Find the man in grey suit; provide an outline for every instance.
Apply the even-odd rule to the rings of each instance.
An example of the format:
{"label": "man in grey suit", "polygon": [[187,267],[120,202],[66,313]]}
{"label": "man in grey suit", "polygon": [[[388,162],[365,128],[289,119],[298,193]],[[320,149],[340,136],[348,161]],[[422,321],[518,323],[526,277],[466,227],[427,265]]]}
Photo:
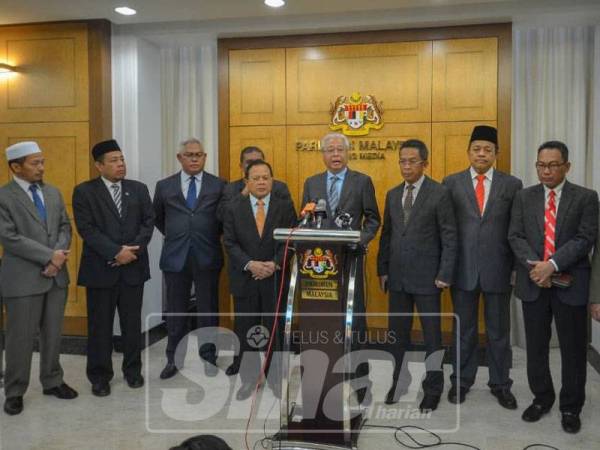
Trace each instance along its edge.
{"label": "man in grey suit", "polygon": [[421,140],[411,139],[402,144],[399,154],[400,167],[404,182],[387,192],[377,267],[381,289],[385,292],[389,291],[389,329],[396,335],[394,371],[391,388],[385,400],[387,404],[394,404],[407,389],[411,379],[403,362],[404,355],[410,344],[410,335],[415,304],[419,313],[422,327],[424,336],[427,360],[427,373],[422,385],[424,394],[420,407],[422,412],[432,411],[437,408],[443,389],[442,353],[440,308],[440,295],[442,289],[450,286],[453,280],[457,249],[457,232],[451,198],[447,188],[423,174],[428,164],[428,149]]}
{"label": "man in grey suit", "polygon": [[550,411],[556,397],[549,365],[549,343],[551,336],[551,323],[554,318],[559,341],[562,365],[562,386],[559,402],[563,429],[569,433],[577,433],[581,426],[579,415],[585,401],[585,389],[587,362],[587,305],[589,296],[590,268],[589,254],[596,240],[598,229],[598,196],[596,192],[571,183],[565,179],[570,167],[567,145],[558,141],[549,141],[539,146],[536,165],[540,184],[519,191],[514,200],[509,231],[509,241],[517,260],[515,294],[522,302],[526,336],[527,372],[530,389],[534,395],[533,403],[522,414],[523,421],[534,422]]}
{"label": "man in grey suit", "polygon": [[[322,138],[321,143],[322,156],[327,170],[323,172],[308,178],[304,183],[302,207],[311,201],[322,199],[327,200],[327,214],[326,227],[336,228],[334,221],[335,216],[340,213],[348,213],[352,218],[350,225],[351,230],[361,230],[360,253],[356,277],[357,281],[355,303],[355,310],[358,314],[353,321],[354,334],[360,342],[365,342],[366,336],[366,323],[363,278],[364,271],[363,262],[368,244],[375,237],[381,221],[375,194],[374,186],[370,177],[347,167],[351,142],[341,133],[329,133]],[[358,365],[355,376],[365,382],[367,386],[357,388],[357,397],[361,404],[369,390],[371,383],[367,379],[369,368],[367,361]],[[352,349],[357,349],[361,347],[355,342]]]}
{"label": "man in grey suit", "polygon": [[59,361],[61,334],[69,280],[66,265],[71,239],[71,227],[60,192],[55,187],[43,183],[44,157],[36,142],[21,142],[6,148],[8,164],[13,174],[13,180],[0,189],[0,243],[5,251],[0,269],[0,290],[5,302],[7,315],[6,330],[5,412],[10,415],[20,414],[23,409],[23,397],[29,384],[31,363],[35,336],[39,333],[40,360],[40,378],[44,395],[52,395],[61,399],[73,399],[79,394],[63,381],[63,370]]}
{"label": "man in grey suit", "polygon": [[512,357],[510,343],[510,296],[512,288],[510,282],[513,265],[513,254],[507,239],[511,208],[515,194],[522,188],[522,181],[493,168],[498,153],[497,130],[491,126],[480,125],[473,129],[467,153],[471,166],[466,170],[449,176],[442,182],[450,190],[457,222],[458,238],[458,255],[454,284],[451,289],[453,303],[460,327],[454,322],[454,343],[459,345],[459,351],[453,352],[453,373],[450,378],[452,385],[447,398],[452,403],[462,403],[475,380],[478,364],[478,314],[479,298],[483,293],[489,376],[488,385],[501,406],[510,409],[517,409],[517,402],[510,390],[512,383],[509,373]]}

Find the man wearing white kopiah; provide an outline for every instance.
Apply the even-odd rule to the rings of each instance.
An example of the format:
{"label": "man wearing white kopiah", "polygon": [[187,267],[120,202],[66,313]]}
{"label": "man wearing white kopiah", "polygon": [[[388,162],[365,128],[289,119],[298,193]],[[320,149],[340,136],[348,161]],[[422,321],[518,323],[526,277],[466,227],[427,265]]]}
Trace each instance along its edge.
{"label": "man wearing white kopiah", "polygon": [[23,397],[29,385],[34,339],[39,332],[40,350],[40,378],[44,395],[52,395],[60,399],[73,399],[79,394],[63,382],[63,370],[59,361],[61,333],[69,279],[66,265],[71,239],[71,227],[62,196],[58,189],[43,182],[44,168],[44,158],[41,150],[36,142],[21,142],[6,148],[6,158],[14,179],[0,188],[0,243],[4,252],[0,269],[0,292],[4,299],[7,314],[6,333],[5,412],[10,415],[20,414],[23,409]]}

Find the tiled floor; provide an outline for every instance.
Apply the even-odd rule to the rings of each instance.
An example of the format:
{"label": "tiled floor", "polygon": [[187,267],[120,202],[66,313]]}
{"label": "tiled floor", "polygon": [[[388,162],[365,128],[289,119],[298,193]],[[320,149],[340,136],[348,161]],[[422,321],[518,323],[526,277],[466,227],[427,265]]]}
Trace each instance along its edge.
{"label": "tiled floor", "polygon": [[[34,372],[31,385],[25,397],[25,410],[21,415],[12,417],[0,412],[0,448],[4,450],[38,449],[42,450],[151,449],[165,450],[192,435],[204,433],[218,434],[226,440],[233,449],[245,449],[243,433],[251,402],[235,402],[236,379],[226,377],[222,370],[215,378],[205,378],[202,364],[190,356],[183,372],[171,380],[161,381],[158,376],[162,368],[165,343],[164,339],[144,352],[146,388],[135,390],[129,389],[119,373],[112,382],[112,395],[105,398],[95,398],[85,377],[85,357],[68,355],[62,357],[66,381],[80,392],[79,399],[64,401],[43,395],[37,377],[37,353],[34,357]],[[439,408],[428,418],[416,418],[415,411],[419,401],[412,389],[395,408],[385,407],[382,401],[389,387],[389,368],[384,361],[375,361],[371,377],[374,382],[374,402],[367,413],[370,417],[368,423],[393,426],[415,425],[438,431],[444,441],[459,441],[487,450],[520,450],[533,443],[547,443],[561,450],[600,449],[600,375],[588,365],[587,401],[582,414],[583,430],[575,436],[562,432],[557,404],[539,423],[527,424],[519,416],[532,399],[526,383],[524,351],[514,348],[513,391],[519,402],[518,411],[509,411],[500,407],[487,388],[487,370],[481,367],[476,384],[460,409],[447,402],[445,392]],[[264,389],[257,408],[260,418],[253,422],[248,440],[250,449],[263,434],[262,429],[268,414],[267,425],[276,428],[279,409],[269,389]],[[395,443],[392,431],[368,429],[362,432],[358,449],[375,450],[401,448]],[[559,379],[560,365],[558,350],[552,350],[552,364],[555,381]],[[120,368],[120,355],[114,357],[115,368]],[[418,434],[417,439],[427,442],[428,437]],[[223,358],[219,364],[224,368],[229,360]],[[450,367],[445,366],[447,381]],[[454,445],[440,448],[459,448]]]}

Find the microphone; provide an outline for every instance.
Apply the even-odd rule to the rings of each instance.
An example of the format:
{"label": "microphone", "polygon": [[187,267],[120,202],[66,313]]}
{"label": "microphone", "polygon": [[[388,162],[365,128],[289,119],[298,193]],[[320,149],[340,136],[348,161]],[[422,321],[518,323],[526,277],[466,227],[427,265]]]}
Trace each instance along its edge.
{"label": "microphone", "polygon": [[313,218],[316,205],[316,201],[312,200],[307,203],[306,204],[300,214],[300,222],[299,227],[303,227],[307,225],[309,221]]}
{"label": "microphone", "polygon": [[352,222],[353,218],[350,214],[338,208],[336,211],[336,216],[334,220],[334,222],[338,227],[343,229],[346,230],[351,230],[350,226]]}
{"label": "microphone", "polygon": [[316,220],[316,227],[317,229],[321,229],[323,222],[324,219],[327,219],[327,203],[325,199],[319,199],[316,206],[314,211],[314,215]]}

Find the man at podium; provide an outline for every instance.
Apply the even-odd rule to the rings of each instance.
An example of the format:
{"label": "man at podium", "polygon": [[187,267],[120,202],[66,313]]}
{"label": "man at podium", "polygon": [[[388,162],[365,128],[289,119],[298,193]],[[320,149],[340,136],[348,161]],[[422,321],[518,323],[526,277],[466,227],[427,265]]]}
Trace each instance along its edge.
{"label": "man at podium", "polygon": [[[359,258],[356,277],[357,281],[355,301],[355,310],[357,314],[353,321],[353,330],[358,339],[353,344],[353,350],[359,349],[358,342],[364,342],[367,331],[366,326],[364,294],[364,278],[363,261],[367,246],[376,235],[381,221],[376,199],[374,186],[370,177],[364,174],[348,168],[348,155],[350,148],[350,142],[345,135],[338,133],[328,133],[321,140],[321,151],[326,170],[307,179],[304,184],[302,206],[312,201],[325,200],[327,218],[324,223],[324,227],[336,229],[335,218],[346,214],[351,218],[349,228],[353,230],[361,231],[360,251],[364,254]],[[368,363],[361,363],[354,374],[355,379],[368,376],[369,370]],[[362,404],[371,385],[370,380],[366,386],[357,390],[358,401]]]}

